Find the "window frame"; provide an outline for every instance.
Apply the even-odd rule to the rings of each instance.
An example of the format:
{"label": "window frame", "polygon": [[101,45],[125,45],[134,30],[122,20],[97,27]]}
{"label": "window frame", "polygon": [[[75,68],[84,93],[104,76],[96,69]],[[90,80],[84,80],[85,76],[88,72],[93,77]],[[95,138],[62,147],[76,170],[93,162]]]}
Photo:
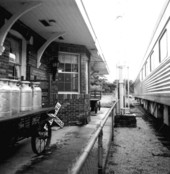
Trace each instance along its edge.
{"label": "window frame", "polygon": [[[159,63],[161,63],[168,55],[168,36],[167,29],[165,29],[161,35],[159,39]],[[165,35],[166,39],[165,37],[166,41],[166,53],[164,57],[162,59],[161,54],[161,45],[162,37],[163,39]]]}
{"label": "window frame", "polygon": [[[78,76],[78,91],[74,92],[76,91],[59,91],[59,88],[58,90],[58,94],[79,94],[80,92],[80,64],[81,60],[80,62],[81,57],[79,53],[75,53],[65,52],[61,52],[61,50],[58,54],[58,58],[60,55],[61,54],[70,55],[74,55],[78,57],[78,72],[77,73],[75,72],[76,73],[72,72],[61,72],[64,74],[77,74]],[[60,72],[58,70],[58,76]]]}
{"label": "window frame", "polygon": [[147,77],[150,73],[150,61],[149,56],[146,61],[146,65],[145,63],[146,69],[145,67],[146,71],[145,77]]}
{"label": "window frame", "polygon": [[[10,73],[8,73],[8,77],[12,79],[16,79],[19,80],[21,79],[22,63],[22,39],[13,34],[9,33],[6,39],[10,46],[9,51],[10,49],[9,56],[9,67],[10,65],[13,70],[11,71],[13,71],[12,74]],[[10,54],[14,54],[16,56],[16,60],[15,62],[11,61],[10,60]],[[14,49],[12,45],[17,45],[18,45],[18,49],[16,50]],[[13,76],[10,76],[11,74]],[[13,41],[13,44],[12,43]],[[10,70],[10,67],[9,68]]]}
{"label": "window frame", "polygon": [[[26,79],[26,63],[27,65],[26,61],[26,57],[27,43],[26,39],[22,36],[23,35],[18,32],[18,31],[11,29],[8,34],[6,38],[7,42],[9,42],[8,35],[9,35],[19,40],[21,40],[21,44],[20,57],[21,55],[20,60],[20,64],[15,63],[15,65],[21,66],[20,67],[20,72],[18,80],[24,79],[22,80]],[[9,62],[10,64],[12,63],[10,62]],[[12,64],[14,64],[13,62]]]}

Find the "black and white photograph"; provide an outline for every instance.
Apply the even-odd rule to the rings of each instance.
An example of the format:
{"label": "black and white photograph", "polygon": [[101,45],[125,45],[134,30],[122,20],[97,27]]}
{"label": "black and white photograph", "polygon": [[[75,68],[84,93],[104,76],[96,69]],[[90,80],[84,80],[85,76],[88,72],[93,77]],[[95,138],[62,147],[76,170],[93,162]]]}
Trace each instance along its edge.
{"label": "black and white photograph", "polygon": [[170,174],[170,0],[0,0],[0,140],[0,174]]}

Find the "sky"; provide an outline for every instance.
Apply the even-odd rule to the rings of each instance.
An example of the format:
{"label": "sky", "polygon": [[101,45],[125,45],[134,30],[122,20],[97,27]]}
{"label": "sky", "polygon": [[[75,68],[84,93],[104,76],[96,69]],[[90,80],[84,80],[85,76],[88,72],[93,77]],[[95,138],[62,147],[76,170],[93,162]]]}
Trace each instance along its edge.
{"label": "sky", "polygon": [[105,76],[109,79],[107,80],[112,82],[119,77],[117,65],[124,65],[124,71],[126,75],[123,77],[134,81],[137,76],[140,69],[141,63],[143,59],[148,46],[159,16],[161,11],[167,0],[83,0],[83,2],[97,37],[98,40],[109,69],[109,76]]}

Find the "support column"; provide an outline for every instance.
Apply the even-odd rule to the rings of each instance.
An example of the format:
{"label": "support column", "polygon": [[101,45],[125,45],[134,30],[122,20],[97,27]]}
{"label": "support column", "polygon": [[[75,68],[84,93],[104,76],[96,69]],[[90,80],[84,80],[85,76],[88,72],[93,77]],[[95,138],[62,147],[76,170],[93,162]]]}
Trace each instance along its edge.
{"label": "support column", "polygon": [[154,105],[154,110],[153,114],[156,119],[158,116],[158,107],[156,103]]}
{"label": "support column", "polygon": [[120,106],[120,110],[123,111],[124,105],[124,89],[123,86],[124,88],[123,77],[123,71],[122,73],[123,69],[123,66],[118,66],[119,70],[119,92]]}
{"label": "support column", "polygon": [[102,174],[103,172],[103,165],[102,167],[103,163],[103,159],[102,161],[103,157],[103,141],[102,143],[103,139],[103,130],[101,130],[98,138],[98,174]]}
{"label": "support column", "polygon": [[144,105],[144,109],[147,110],[147,105],[146,100],[143,100]]}
{"label": "support column", "polygon": [[164,106],[163,118],[164,124],[165,124],[169,126],[170,126],[170,120],[168,111],[168,107],[169,106],[165,105]]}
{"label": "support column", "polygon": [[157,118],[159,119],[163,119],[163,108],[162,107],[164,106],[160,105],[157,105]]}

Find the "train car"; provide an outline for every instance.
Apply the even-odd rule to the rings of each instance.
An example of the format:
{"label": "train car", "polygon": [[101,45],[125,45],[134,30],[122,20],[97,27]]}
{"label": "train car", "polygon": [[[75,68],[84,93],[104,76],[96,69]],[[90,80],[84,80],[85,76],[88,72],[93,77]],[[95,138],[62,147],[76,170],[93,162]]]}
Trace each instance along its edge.
{"label": "train car", "polygon": [[136,79],[134,85],[135,98],[153,115],[161,120],[163,124],[170,126],[170,2],[167,1],[160,15],[158,20],[150,42],[143,60],[144,60],[141,67]]}

